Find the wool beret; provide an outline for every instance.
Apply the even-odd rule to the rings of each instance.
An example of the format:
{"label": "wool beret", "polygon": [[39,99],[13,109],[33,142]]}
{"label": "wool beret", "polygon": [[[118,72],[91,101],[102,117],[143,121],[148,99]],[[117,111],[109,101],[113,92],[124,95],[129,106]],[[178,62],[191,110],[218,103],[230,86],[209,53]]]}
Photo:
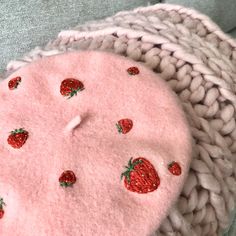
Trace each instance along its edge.
{"label": "wool beret", "polygon": [[176,96],[165,82],[156,74],[141,64],[120,56],[110,53],[91,51],[66,53],[41,59],[17,70],[6,79],[0,83],[0,151],[1,155],[0,182],[0,236],[30,236],[34,235],[47,236],[103,236],[108,235],[123,236],[147,236],[155,232],[177,198],[180,192],[188,172],[191,155],[192,139],[185,114]]}

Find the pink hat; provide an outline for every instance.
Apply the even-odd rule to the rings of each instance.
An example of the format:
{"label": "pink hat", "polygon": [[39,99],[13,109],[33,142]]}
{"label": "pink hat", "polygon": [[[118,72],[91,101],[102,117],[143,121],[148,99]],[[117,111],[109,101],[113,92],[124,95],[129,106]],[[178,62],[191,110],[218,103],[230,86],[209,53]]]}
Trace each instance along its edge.
{"label": "pink hat", "polygon": [[141,64],[110,53],[88,51],[68,53],[45,58],[20,69],[0,84],[0,143],[1,161],[0,184],[0,236],[77,236],[81,235],[86,236],[148,236],[156,230],[178,196],[188,172],[191,155],[191,137],[187,121],[176,96],[162,79]]}

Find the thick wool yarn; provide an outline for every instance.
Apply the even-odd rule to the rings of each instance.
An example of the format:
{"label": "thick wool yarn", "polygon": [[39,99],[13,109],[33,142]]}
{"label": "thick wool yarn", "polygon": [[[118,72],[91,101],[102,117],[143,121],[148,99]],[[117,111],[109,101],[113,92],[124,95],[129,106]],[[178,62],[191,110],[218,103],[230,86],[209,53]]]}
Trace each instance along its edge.
{"label": "thick wool yarn", "polygon": [[142,62],[166,80],[179,97],[185,109],[191,127],[192,135],[195,141],[194,146],[193,158],[189,175],[177,203],[155,234],[159,236],[178,236],[182,235],[211,236],[221,235],[222,231],[231,223],[231,213],[235,207],[236,193],[236,129],[235,124],[236,94],[236,42],[223,33],[209,18],[189,9],[183,7],[163,4],[159,4],[151,7],[137,9],[133,11],[120,13],[103,21],[89,23],[71,30],[61,32],[56,40],[51,42],[43,48],[38,47],[22,59],[10,62],[7,68],[7,74],[39,58],[68,51],[89,49],[104,50],[120,54]]}

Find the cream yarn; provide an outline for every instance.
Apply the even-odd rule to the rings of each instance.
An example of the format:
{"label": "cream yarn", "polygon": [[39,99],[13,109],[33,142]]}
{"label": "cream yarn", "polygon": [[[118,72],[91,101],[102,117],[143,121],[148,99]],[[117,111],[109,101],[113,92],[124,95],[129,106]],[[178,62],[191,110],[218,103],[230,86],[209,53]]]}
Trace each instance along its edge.
{"label": "cream yarn", "polygon": [[155,235],[162,236],[195,236],[212,236],[221,235],[223,229],[228,227],[231,221],[231,213],[235,207],[236,197],[236,127],[235,123],[236,117],[236,42],[223,33],[209,18],[200,14],[193,10],[178,6],[163,4],[143,8],[139,8],[133,11],[119,13],[114,16],[98,22],[91,22],[67,31],[62,31],[57,38],[44,47],[37,47],[22,59],[10,62],[7,68],[7,74],[39,58],[73,50],[93,49],[110,51],[130,57],[134,60],[143,62],[166,80],[179,97],[188,116],[194,140],[194,152],[190,172],[179,199]]}

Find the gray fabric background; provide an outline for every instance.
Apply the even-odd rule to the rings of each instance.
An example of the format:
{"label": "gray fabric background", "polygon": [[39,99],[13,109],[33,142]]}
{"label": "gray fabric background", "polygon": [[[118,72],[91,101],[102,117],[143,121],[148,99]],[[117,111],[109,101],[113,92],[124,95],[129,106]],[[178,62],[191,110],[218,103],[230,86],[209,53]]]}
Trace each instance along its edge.
{"label": "gray fabric background", "polygon": [[163,0],[162,2],[168,3],[179,4],[189,7],[194,8],[209,16],[226,32],[236,27],[236,0]]}
{"label": "gray fabric background", "polygon": [[[21,56],[36,46],[44,44],[54,37],[62,30],[90,20],[100,19],[122,10],[127,10],[141,6],[145,6],[148,4],[155,4],[161,1],[159,0],[74,0],[1,0],[0,7],[0,72],[6,65],[9,60],[14,59]],[[208,15],[222,27],[227,32],[236,26],[236,0],[163,0],[160,2],[179,4],[195,8]],[[236,30],[233,34],[236,35]]]}
{"label": "gray fabric background", "polygon": [[[127,10],[141,6],[145,6],[148,4],[155,4],[161,1],[159,0],[80,0],[1,0],[0,7],[0,72],[6,65],[9,60],[20,57],[31,49],[38,45],[42,45],[49,41],[50,39],[55,37],[57,33],[64,29],[75,26],[77,24],[92,20],[100,19],[122,10]],[[160,2],[179,4],[195,8],[208,15],[222,27],[226,32],[236,27],[236,0],[163,0]],[[234,33],[236,36],[236,31]]]}
{"label": "gray fabric background", "polygon": [[144,6],[157,3],[160,0],[78,0],[0,0],[0,56],[0,71],[5,67],[8,61],[21,56],[36,46],[44,44],[57,35],[62,30],[90,20],[100,19],[112,15],[117,12],[123,10],[128,10],[140,6]]}

